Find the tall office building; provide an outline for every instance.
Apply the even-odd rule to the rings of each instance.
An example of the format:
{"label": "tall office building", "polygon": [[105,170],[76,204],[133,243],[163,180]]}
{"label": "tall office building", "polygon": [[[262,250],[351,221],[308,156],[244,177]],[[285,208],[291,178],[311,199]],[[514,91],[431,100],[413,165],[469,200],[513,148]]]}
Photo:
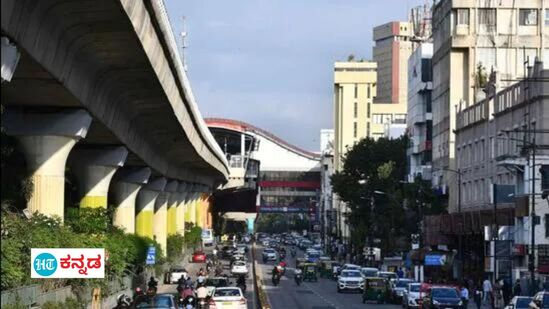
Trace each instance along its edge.
{"label": "tall office building", "polygon": [[407,67],[408,59],[412,52],[413,48],[413,43],[411,40],[413,33],[412,24],[408,22],[396,22],[391,22],[375,27],[373,31],[373,38],[375,42],[373,49],[373,59],[377,64],[377,96],[374,102],[391,103],[401,103],[406,104],[408,95],[407,90]]}
{"label": "tall office building", "polygon": [[[455,173],[443,170],[455,169],[455,139],[454,134],[457,110],[466,107],[483,98],[484,94],[481,89],[492,69],[498,71],[502,81],[501,86],[505,87],[525,76],[524,66],[526,61],[533,65],[535,56],[543,59],[545,63],[549,63],[548,35],[549,31],[549,0],[493,1],[465,1],[449,0],[437,2],[433,9],[433,37],[434,41],[432,110],[433,114],[433,185],[440,188],[442,192],[447,192],[446,188],[450,187],[450,192],[457,192],[457,184]],[[457,200],[456,194],[450,194],[450,211],[455,211]]]}

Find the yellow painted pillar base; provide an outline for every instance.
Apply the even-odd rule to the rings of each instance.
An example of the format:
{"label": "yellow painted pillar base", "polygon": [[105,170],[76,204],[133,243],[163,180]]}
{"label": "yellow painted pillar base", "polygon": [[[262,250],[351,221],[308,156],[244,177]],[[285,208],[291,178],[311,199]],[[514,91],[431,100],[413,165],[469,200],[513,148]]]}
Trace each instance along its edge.
{"label": "yellow painted pillar base", "polygon": [[167,231],[168,235],[175,235],[177,232],[177,204],[168,208],[167,215]]}
{"label": "yellow painted pillar base", "polygon": [[107,196],[85,196],[81,199],[80,203],[80,207],[93,208],[106,208],[107,206]]}
{"label": "yellow painted pillar base", "polygon": [[148,167],[139,167],[137,168],[122,168],[118,170],[114,177],[111,185],[112,195],[112,202],[115,207],[115,212],[113,218],[113,224],[122,229],[127,233],[135,233],[136,207],[137,196],[142,187],[147,183],[150,177],[151,171]]}
{"label": "yellow painted pillar base", "polygon": [[155,238],[154,237],[153,228],[153,223],[154,211],[152,210],[141,210],[136,216],[135,222],[135,226],[136,234],[140,236],[147,237],[151,239]]}

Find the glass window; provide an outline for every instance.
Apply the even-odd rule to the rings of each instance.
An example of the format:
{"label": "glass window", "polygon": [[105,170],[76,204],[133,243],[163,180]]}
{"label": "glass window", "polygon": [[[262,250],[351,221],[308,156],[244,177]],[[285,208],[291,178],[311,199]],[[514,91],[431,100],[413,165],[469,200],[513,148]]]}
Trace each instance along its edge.
{"label": "glass window", "polygon": [[367,103],[367,118],[370,118],[371,117],[370,112],[370,103]]}
{"label": "glass window", "polygon": [[496,10],[494,9],[479,9],[478,12],[478,16],[479,32],[490,32],[495,31],[496,23]]}
{"label": "glass window", "polygon": [[469,25],[469,10],[467,9],[457,9],[455,15],[456,21],[456,25]]}
{"label": "glass window", "polygon": [[369,83],[367,86],[367,98],[371,98],[371,91]]}
{"label": "glass window", "polygon": [[370,137],[370,122],[367,122],[367,127],[366,136],[369,137]]}
{"label": "glass window", "polygon": [[357,118],[358,114],[358,104],[356,101],[354,104],[354,118]]}
{"label": "glass window", "polygon": [[357,98],[358,96],[358,86],[356,83],[354,86],[354,98]]}
{"label": "glass window", "polygon": [[519,25],[524,26],[533,26],[537,25],[537,9],[520,9],[519,12]]}
{"label": "glass window", "polygon": [[541,188],[544,190],[549,190],[549,165],[542,165],[540,169],[541,177]]}
{"label": "glass window", "polygon": [[549,26],[549,9],[545,9],[545,26]]}
{"label": "glass window", "polygon": [[392,114],[373,114],[373,123],[378,124],[388,123],[392,123]]}
{"label": "glass window", "polygon": [[353,135],[355,139],[357,136],[357,122],[354,122],[353,125]]}
{"label": "glass window", "polygon": [[406,123],[406,114],[395,114],[393,119],[393,123],[404,124]]}

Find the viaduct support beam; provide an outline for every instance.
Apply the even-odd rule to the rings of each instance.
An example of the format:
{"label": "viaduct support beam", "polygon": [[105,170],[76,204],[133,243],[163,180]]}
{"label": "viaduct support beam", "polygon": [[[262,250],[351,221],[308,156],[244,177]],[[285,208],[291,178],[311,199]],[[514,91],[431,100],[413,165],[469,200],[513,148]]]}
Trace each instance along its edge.
{"label": "viaduct support beam", "polygon": [[167,181],[164,177],[158,177],[153,180],[148,182],[139,192],[137,196],[135,214],[136,217],[135,222],[135,226],[136,234],[142,236],[154,239],[153,226],[153,220],[155,208],[155,204],[160,192],[163,191],[166,185]]}
{"label": "viaduct support beam", "polygon": [[[179,182],[178,188],[176,193],[174,194],[173,203],[175,203],[174,210],[175,210],[173,214],[174,218],[174,229],[173,233],[176,234],[185,235],[184,207],[184,203],[186,195],[185,190],[188,184],[184,182]],[[168,210],[168,216],[169,216],[168,220],[170,220],[170,213]],[[168,234],[171,235],[170,230],[169,229]]]}
{"label": "viaduct support beam", "polygon": [[113,176],[118,168],[123,166],[128,154],[127,148],[120,146],[118,147],[109,147],[98,149],[76,148],[71,154],[69,158],[69,164],[78,180],[80,196],[81,196],[80,207],[97,208],[106,208],[108,204],[108,192],[110,183]]}
{"label": "viaduct support beam", "polygon": [[135,233],[136,205],[136,201],[138,193],[145,184],[147,184],[151,174],[150,168],[146,167],[139,167],[133,168],[123,167],[118,170],[112,181],[110,189],[112,192],[113,201],[115,208],[115,212],[113,218],[113,224],[129,233]]}
{"label": "viaduct support beam", "polygon": [[154,214],[153,221],[153,230],[154,236],[156,240],[160,245],[165,256],[166,255],[167,243],[167,232],[169,228],[168,211],[168,207],[170,199],[172,194],[176,193],[178,186],[178,180],[170,180],[166,185],[163,192],[160,192],[155,204]]}
{"label": "viaduct support beam", "polygon": [[92,120],[91,116],[85,110],[70,110],[53,113],[26,112],[6,109],[2,116],[2,122],[8,135],[12,135],[16,137],[22,147],[27,165],[31,173],[32,187],[32,195],[28,203],[28,208],[32,213],[36,212],[50,216],[56,216],[64,220],[64,200],[65,170],[67,158],[71,150],[78,140],[85,137]]}

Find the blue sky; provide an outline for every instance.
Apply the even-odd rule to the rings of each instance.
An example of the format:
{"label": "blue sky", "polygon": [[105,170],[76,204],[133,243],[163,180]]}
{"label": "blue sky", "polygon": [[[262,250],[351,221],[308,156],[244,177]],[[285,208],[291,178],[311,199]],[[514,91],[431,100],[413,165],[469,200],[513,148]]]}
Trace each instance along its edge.
{"label": "blue sky", "polygon": [[200,109],[204,117],[221,117],[245,121],[269,131],[293,144],[312,151],[318,151],[320,128],[333,128],[332,106],[333,61],[346,59],[350,53],[359,58],[371,59],[372,39],[372,30],[374,26],[393,20],[407,20],[409,8],[422,3],[426,0],[217,0],[165,0],[174,32],[179,33],[182,28],[181,16],[185,16],[188,35],[186,54],[189,78]]}

